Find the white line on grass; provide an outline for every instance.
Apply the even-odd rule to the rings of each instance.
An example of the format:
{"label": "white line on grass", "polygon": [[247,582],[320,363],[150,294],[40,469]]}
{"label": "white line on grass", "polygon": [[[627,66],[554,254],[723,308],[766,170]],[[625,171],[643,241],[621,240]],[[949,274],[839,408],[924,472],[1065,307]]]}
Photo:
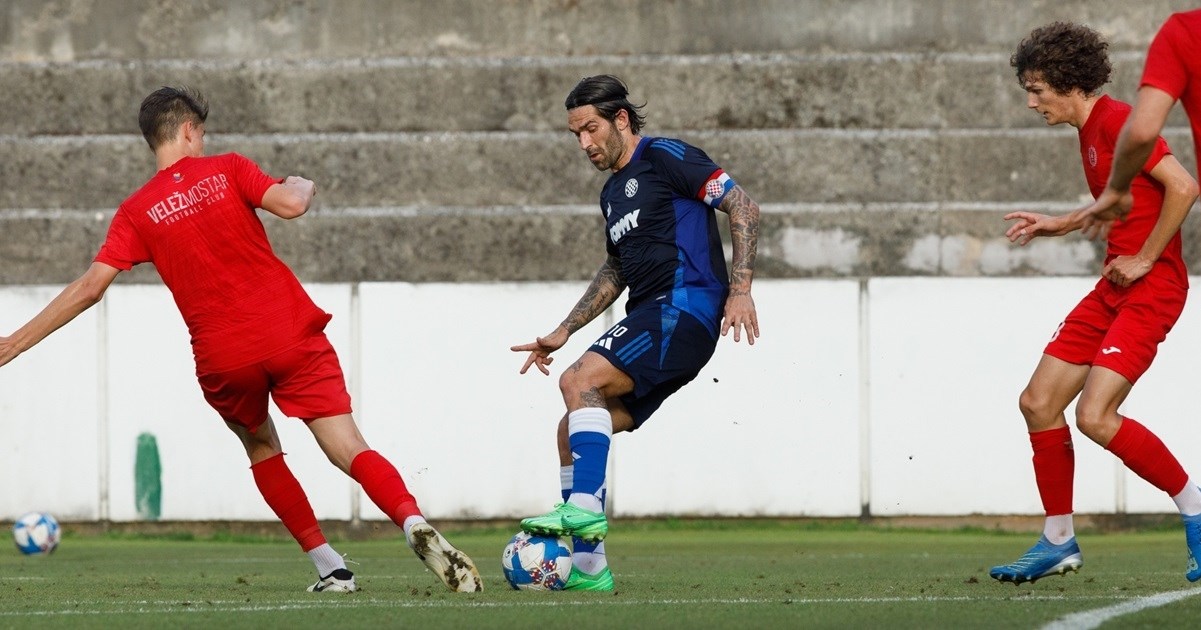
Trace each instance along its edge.
{"label": "white line on grass", "polygon": [[[121,606],[105,610],[88,609],[79,607],[112,605],[113,601],[83,600],[59,602],[60,605],[72,605],[77,607],[57,610],[23,611],[0,611],[0,617],[37,617],[57,615],[93,616],[135,614],[249,612],[323,609],[367,608],[452,609],[492,609],[535,606],[548,607],[617,606],[657,605],[662,606],[701,605],[784,605],[970,602],[986,600],[1002,601],[1013,599],[1008,597],[933,596],[911,597],[817,598],[699,598],[693,599],[565,600],[545,599],[537,602],[527,598],[506,602],[484,602],[457,600],[400,602],[393,600],[367,599],[353,596],[336,599],[297,599],[268,604],[248,604],[243,600],[215,600],[193,601],[167,600],[144,600],[120,602]],[[1070,597],[1058,595],[1040,596],[1023,596],[1022,601],[1112,600],[1111,596]]]}
{"label": "white line on grass", "polygon": [[1201,594],[1201,588],[1194,588],[1185,590],[1159,593],[1138,598],[1107,607],[1070,614],[1060,618],[1043,627],[1043,630],[1091,630],[1114,618],[1147,609],[1162,606],[1185,598]]}

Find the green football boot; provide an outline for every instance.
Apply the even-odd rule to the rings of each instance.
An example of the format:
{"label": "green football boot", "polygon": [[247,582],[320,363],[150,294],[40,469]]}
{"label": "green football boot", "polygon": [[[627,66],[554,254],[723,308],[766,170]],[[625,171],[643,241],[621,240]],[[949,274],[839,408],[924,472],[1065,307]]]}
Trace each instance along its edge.
{"label": "green football boot", "polygon": [[569,503],[558,503],[553,511],[544,515],[527,518],[521,521],[522,530],[531,534],[545,536],[574,536],[590,542],[599,542],[605,538],[608,528],[607,520],[604,513],[590,511]]}
{"label": "green football boot", "polygon": [[562,590],[594,591],[613,591],[615,587],[614,580],[611,571],[607,566],[601,570],[597,575],[591,575],[586,573],[573,566],[568,580]]}

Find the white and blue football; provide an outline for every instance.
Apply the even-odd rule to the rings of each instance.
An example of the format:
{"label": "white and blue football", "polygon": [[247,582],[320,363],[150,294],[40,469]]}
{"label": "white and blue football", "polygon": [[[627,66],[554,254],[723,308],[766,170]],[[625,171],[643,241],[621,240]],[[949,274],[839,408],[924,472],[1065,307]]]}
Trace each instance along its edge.
{"label": "white and blue football", "polygon": [[531,535],[525,532],[519,532],[509,542],[502,553],[502,570],[507,581],[513,589],[524,590],[562,590],[570,575],[571,567],[571,550],[567,541],[562,538]]}
{"label": "white and blue football", "polygon": [[16,547],[24,554],[28,555],[47,554],[53,552],[60,542],[61,536],[61,529],[55,518],[48,513],[30,512],[17,519],[13,527],[13,537]]}

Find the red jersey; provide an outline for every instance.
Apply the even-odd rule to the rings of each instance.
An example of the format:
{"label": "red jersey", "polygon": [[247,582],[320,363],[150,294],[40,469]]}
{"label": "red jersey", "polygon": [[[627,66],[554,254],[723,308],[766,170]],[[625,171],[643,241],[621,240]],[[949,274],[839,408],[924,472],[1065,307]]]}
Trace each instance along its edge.
{"label": "red jersey", "polygon": [[123,270],[144,262],[152,262],[172,294],[189,330],[198,373],[222,372],[260,361],[291,347],[324,328],[331,317],[314,304],[290,269],[274,255],[256,211],[267,189],[276,182],[245,156],[232,153],[210,157],[184,158],[154,176],[119,206],[95,261]]}
{"label": "red jersey", "polygon": [[[1133,206],[1126,218],[1114,224],[1109,234],[1106,263],[1117,256],[1138,254],[1159,217],[1164,197],[1164,187],[1148,174],[1171,151],[1163,138],[1158,138],[1151,156],[1132,182]],[[1127,104],[1104,95],[1096,101],[1086,122],[1079,132],[1080,150],[1086,177],[1091,192],[1095,198],[1105,189],[1110,174],[1114,152],[1120,131],[1132,108]],[[1187,271],[1181,253],[1181,236],[1178,230],[1160,256],[1155,268],[1166,267],[1183,285],[1187,287]]]}
{"label": "red jersey", "polygon": [[1154,87],[1162,90],[1181,102],[1190,121],[1198,163],[1198,175],[1201,180],[1201,9],[1173,14],[1160,29],[1149,48],[1141,85]]}

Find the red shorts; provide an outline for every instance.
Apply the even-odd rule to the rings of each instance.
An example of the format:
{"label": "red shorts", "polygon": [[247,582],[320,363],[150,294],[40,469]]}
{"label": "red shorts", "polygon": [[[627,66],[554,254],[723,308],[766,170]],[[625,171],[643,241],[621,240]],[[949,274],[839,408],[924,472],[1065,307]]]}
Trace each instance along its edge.
{"label": "red shorts", "polygon": [[242,425],[253,431],[267,418],[268,394],[285,415],[308,420],[351,413],[351,403],[337,355],[324,333],[319,333],[297,345],[263,361],[230,371],[200,374],[198,379],[206,400],[226,421]]}
{"label": "red shorts", "polygon": [[1129,287],[1123,288],[1102,278],[1093,290],[1072,310],[1053,335],[1044,353],[1072,364],[1099,366],[1113,370],[1134,384],[1150,366],[1157,352],[1157,346],[1164,340],[1182,312],[1188,291],[1167,274],[1158,274],[1154,270]]}

